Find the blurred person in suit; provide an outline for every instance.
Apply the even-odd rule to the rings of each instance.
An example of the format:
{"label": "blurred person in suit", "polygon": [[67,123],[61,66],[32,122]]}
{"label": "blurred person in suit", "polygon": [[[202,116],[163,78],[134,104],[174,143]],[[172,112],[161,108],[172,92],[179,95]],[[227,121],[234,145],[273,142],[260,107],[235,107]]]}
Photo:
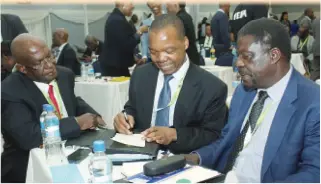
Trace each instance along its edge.
{"label": "blurred person in suit", "polygon": [[312,20],[315,18],[314,13],[312,9],[313,8],[307,8],[306,10],[305,8],[304,15],[300,20],[299,23],[300,28],[301,27],[307,27],[309,31],[309,33],[312,33]]}
{"label": "blurred person in suit", "polygon": [[211,29],[213,37],[213,41],[212,43],[215,49],[215,55],[217,59],[215,63],[216,65],[225,66],[232,66],[233,55],[231,53],[233,47],[231,44],[230,36],[229,31],[229,20],[228,15],[230,7],[230,4],[221,4],[219,5],[220,9],[216,12],[211,21]]}
{"label": "blurred person in suit", "polygon": [[143,62],[142,59],[137,58],[134,53],[135,49],[140,42],[140,38],[143,33],[148,31],[148,26],[141,26],[135,33],[135,31],[125,17],[130,17],[134,9],[134,5],[131,3],[116,2],[115,6],[116,6],[106,21],[104,33],[105,33],[105,39],[103,47],[103,52],[100,58],[101,71],[103,76],[130,76],[128,67],[132,67],[135,63],[140,64]]}
{"label": "blurred person in suit", "polygon": [[11,48],[11,41],[5,40],[1,42],[1,81],[2,81],[11,74],[13,69],[15,65],[15,63],[12,57]]}
{"label": "blurred person in suit", "polygon": [[243,81],[236,89],[231,102],[228,121],[222,132],[221,137],[216,141],[187,155],[186,160],[218,171],[225,174],[231,172],[235,174],[239,183],[297,183],[320,183],[320,88],[317,84],[306,78],[293,68],[290,61],[291,57],[290,35],[281,23],[272,19],[262,18],[248,23],[238,32],[238,52],[239,56],[236,65]]}
{"label": "blurred person in suit", "polygon": [[85,50],[82,58],[84,58],[86,60],[91,60],[92,55],[94,54],[100,56],[102,53],[103,46],[103,42],[95,37],[96,36],[87,35],[85,39],[86,50]]}
{"label": "blurred person in suit", "polygon": [[17,36],[20,34],[24,33],[28,33],[28,32],[24,25],[19,16],[10,14],[1,14],[1,39],[0,41],[7,40],[11,41]]}
{"label": "blurred person in suit", "polygon": [[57,65],[63,66],[68,68],[73,71],[75,75],[80,75],[80,64],[77,58],[75,50],[72,48],[68,42],[69,35],[66,29],[62,28],[57,28],[53,34],[53,40],[52,38],[53,47],[58,47],[56,59],[57,61]]}
{"label": "blurred person in suit", "polygon": [[[152,60],[153,62],[136,68],[131,77],[129,93],[129,99],[126,104],[123,111],[116,116],[114,122],[114,126],[116,131],[123,134],[132,134],[131,129],[141,131],[147,141],[152,142],[154,141],[174,153],[188,153],[193,150],[205,145],[218,138],[221,128],[225,125],[227,109],[225,102],[227,94],[227,86],[220,79],[194,64],[188,56],[186,51],[189,43],[188,39],[185,35],[184,23],[176,15],[170,14],[165,14],[157,17],[153,22],[150,28],[149,42]],[[128,123],[125,119],[124,112],[128,114]]]}
{"label": "blurred person in suit", "polygon": [[[142,21],[142,24],[148,26],[149,28],[156,17],[162,15],[162,5],[161,3],[157,3],[152,1],[149,1],[147,4],[147,5],[152,12],[152,14],[149,18]],[[147,31],[145,34],[144,32],[141,38],[142,53],[142,57],[145,63],[147,62],[151,62],[151,58],[149,50],[149,34]]]}
{"label": "blurred person in suit", "polygon": [[189,45],[186,51],[191,61],[192,62],[197,65],[203,64],[205,64],[201,62],[200,57],[201,57],[197,50],[196,44],[196,40],[195,29],[192,17],[187,13],[186,8],[185,10],[186,4],[184,3],[167,3],[166,5],[168,13],[176,14],[182,21],[183,22],[186,36],[187,37],[189,41]]}
{"label": "blurred person in suit", "polygon": [[312,50],[314,58],[312,64],[311,79],[315,81],[315,80],[320,79],[320,21],[319,19],[315,19],[312,23],[312,29],[313,33],[314,41],[312,48]]}
{"label": "blurred person in suit", "polygon": [[13,73],[1,83],[1,126],[1,130],[5,142],[4,147],[4,151],[1,156],[1,181],[6,183],[19,182],[25,182],[29,155],[29,151],[34,148],[39,148],[43,143],[40,127],[39,120],[43,104],[52,104],[56,114],[60,121],[60,132],[63,140],[80,136],[80,133],[85,130],[94,128],[99,124],[104,125],[105,123],[97,112],[93,109],[83,100],[74,94],[75,76],[71,70],[67,68],[59,66],[56,67],[55,60],[45,42],[39,38],[28,34],[21,34],[14,39],[12,43],[12,55],[18,66],[18,71]]}

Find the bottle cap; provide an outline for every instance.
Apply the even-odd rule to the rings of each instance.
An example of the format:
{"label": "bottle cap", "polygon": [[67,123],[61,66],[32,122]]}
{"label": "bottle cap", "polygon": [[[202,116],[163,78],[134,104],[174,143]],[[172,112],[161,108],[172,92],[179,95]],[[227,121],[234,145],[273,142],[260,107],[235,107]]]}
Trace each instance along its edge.
{"label": "bottle cap", "polygon": [[50,106],[50,104],[43,104],[42,108],[43,106],[43,111],[48,111],[48,106]]}
{"label": "bottle cap", "polygon": [[46,108],[47,112],[53,112],[54,110],[53,106],[49,104],[47,104]]}
{"label": "bottle cap", "polygon": [[96,152],[105,152],[106,148],[105,150],[105,144],[103,140],[96,140],[95,142],[94,140],[93,147],[93,151]]}

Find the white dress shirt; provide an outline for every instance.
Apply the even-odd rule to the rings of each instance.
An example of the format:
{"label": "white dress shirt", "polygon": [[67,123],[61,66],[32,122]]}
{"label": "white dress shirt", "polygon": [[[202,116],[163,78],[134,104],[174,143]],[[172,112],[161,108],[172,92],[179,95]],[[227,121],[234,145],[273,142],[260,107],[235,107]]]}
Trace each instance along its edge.
{"label": "white dress shirt", "polygon": [[[57,82],[55,80],[51,82],[52,83],[46,84],[47,83],[34,82],[41,92],[45,95],[47,95],[44,97],[49,99],[49,93],[48,95],[49,89],[49,85],[52,85],[54,86],[54,95],[56,99],[60,110],[62,114],[62,118],[64,118],[68,117],[68,114],[65,107],[64,103],[62,99],[58,98],[58,96],[55,92],[60,90],[56,88],[55,89],[55,85],[52,84],[56,83]],[[62,105],[62,107],[59,106]],[[57,87],[58,85],[56,84]]]}
{"label": "white dress shirt", "polygon": [[67,43],[67,42],[63,44],[59,47],[59,52],[56,58],[57,63],[58,61],[58,60],[63,49]]}
{"label": "white dress shirt", "polygon": [[[179,86],[180,81],[185,78],[185,76],[190,65],[190,62],[188,57],[186,54],[186,60],[179,70],[173,74],[173,79],[170,80],[169,83],[171,91],[171,97],[172,99],[174,95]],[[155,126],[155,122],[157,113],[156,111],[158,106],[159,97],[164,84],[164,74],[159,70],[158,76],[156,89],[155,92],[153,109],[152,114],[151,126]],[[174,112],[176,104],[177,98],[175,102],[175,103],[168,108],[170,108],[169,115],[169,126],[173,126]]]}
{"label": "white dress shirt", "polygon": [[[252,135],[250,126],[247,132],[244,142],[244,148],[239,154],[234,165],[233,170],[235,172],[239,182],[244,183],[250,182],[253,183],[261,183],[261,172],[264,150],[268,137],[271,125],[280,102],[283,96],[291,76],[293,70],[292,65],[288,72],[282,79],[272,86],[266,90],[269,96],[265,101],[263,109],[261,115],[266,112],[261,124],[256,127],[257,128],[256,132]],[[243,122],[242,129],[239,131],[241,132],[245,125],[248,118],[253,105],[257,100],[259,91],[263,90],[258,88],[258,92],[252,103],[252,104]],[[283,123],[281,122],[274,122],[277,123]]]}
{"label": "white dress shirt", "polygon": [[208,37],[210,36],[206,36],[205,39],[204,44],[204,48],[211,48],[212,47],[212,43],[213,37],[212,36]]}

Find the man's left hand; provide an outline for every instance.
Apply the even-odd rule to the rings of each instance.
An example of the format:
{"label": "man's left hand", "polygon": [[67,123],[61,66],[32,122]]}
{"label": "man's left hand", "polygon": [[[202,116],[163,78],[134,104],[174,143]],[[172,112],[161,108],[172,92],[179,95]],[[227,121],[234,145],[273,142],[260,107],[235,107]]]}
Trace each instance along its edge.
{"label": "man's left hand", "polygon": [[95,120],[95,122],[96,120],[95,125],[99,127],[99,126],[102,127],[106,127],[107,126],[105,122],[104,121],[101,116],[97,116]]}
{"label": "man's left hand", "polygon": [[154,141],[159,144],[166,145],[170,144],[172,142],[177,140],[177,133],[175,128],[163,127],[151,127],[140,134],[143,134],[147,142],[152,142]]}

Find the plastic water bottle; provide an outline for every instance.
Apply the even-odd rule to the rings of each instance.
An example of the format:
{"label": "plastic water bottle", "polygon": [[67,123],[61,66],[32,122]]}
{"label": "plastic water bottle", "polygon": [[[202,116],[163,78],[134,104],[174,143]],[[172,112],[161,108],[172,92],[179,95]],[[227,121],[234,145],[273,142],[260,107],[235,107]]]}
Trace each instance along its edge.
{"label": "plastic water bottle", "polygon": [[89,63],[87,67],[87,71],[88,81],[92,82],[93,81],[94,81],[95,76],[94,69],[92,65],[92,63]]}
{"label": "plastic water bottle", "polygon": [[212,60],[216,59],[215,58],[215,51],[214,46],[212,46],[210,52],[211,61]]}
{"label": "plastic water bottle", "polygon": [[81,76],[84,81],[88,80],[87,79],[87,68],[85,63],[82,63],[81,66]]}
{"label": "plastic water bottle", "polygon": [[235,89],[241,82],[241,78],[239,74],[238,69],[236,65],[237,59],[238,59],[237,52],[235,48],[234,47],[232,51],[233,57],[233,78],[232,87]]}
{"label": "plastic water bottle", "polygon": [[47,114],[45,117],[45,124],[46,140],[45,149],[46,157],[48,165],[52,166],[53,165],[57,165],[68,164],[67,160],[66,156],[65,156],[62,148],[62,144],[59,125],[59,120],[57,116],[55,115],[53,106],[48,104],[47,109]]}
{"label": "plastic water bottle", "polygon": [[103,140],[95,140],[93,144],[93,149],[94,153],[91,158],[89,165],[89,171],[91,176],[89,180],[89,182],[96,183],[112,183],[112,166],[113,168],[112,162],[107,156],[105,153],[105,144]]}
{"label": "plastic water bottle", "polygon": [[43,142],[43,146],[44,145],[46,141],[46,137],[45,124],[45,117],[46,117],[49,104],[44,104],[43,107],[43,111],[40,116],[40,125],[41,133]]}

